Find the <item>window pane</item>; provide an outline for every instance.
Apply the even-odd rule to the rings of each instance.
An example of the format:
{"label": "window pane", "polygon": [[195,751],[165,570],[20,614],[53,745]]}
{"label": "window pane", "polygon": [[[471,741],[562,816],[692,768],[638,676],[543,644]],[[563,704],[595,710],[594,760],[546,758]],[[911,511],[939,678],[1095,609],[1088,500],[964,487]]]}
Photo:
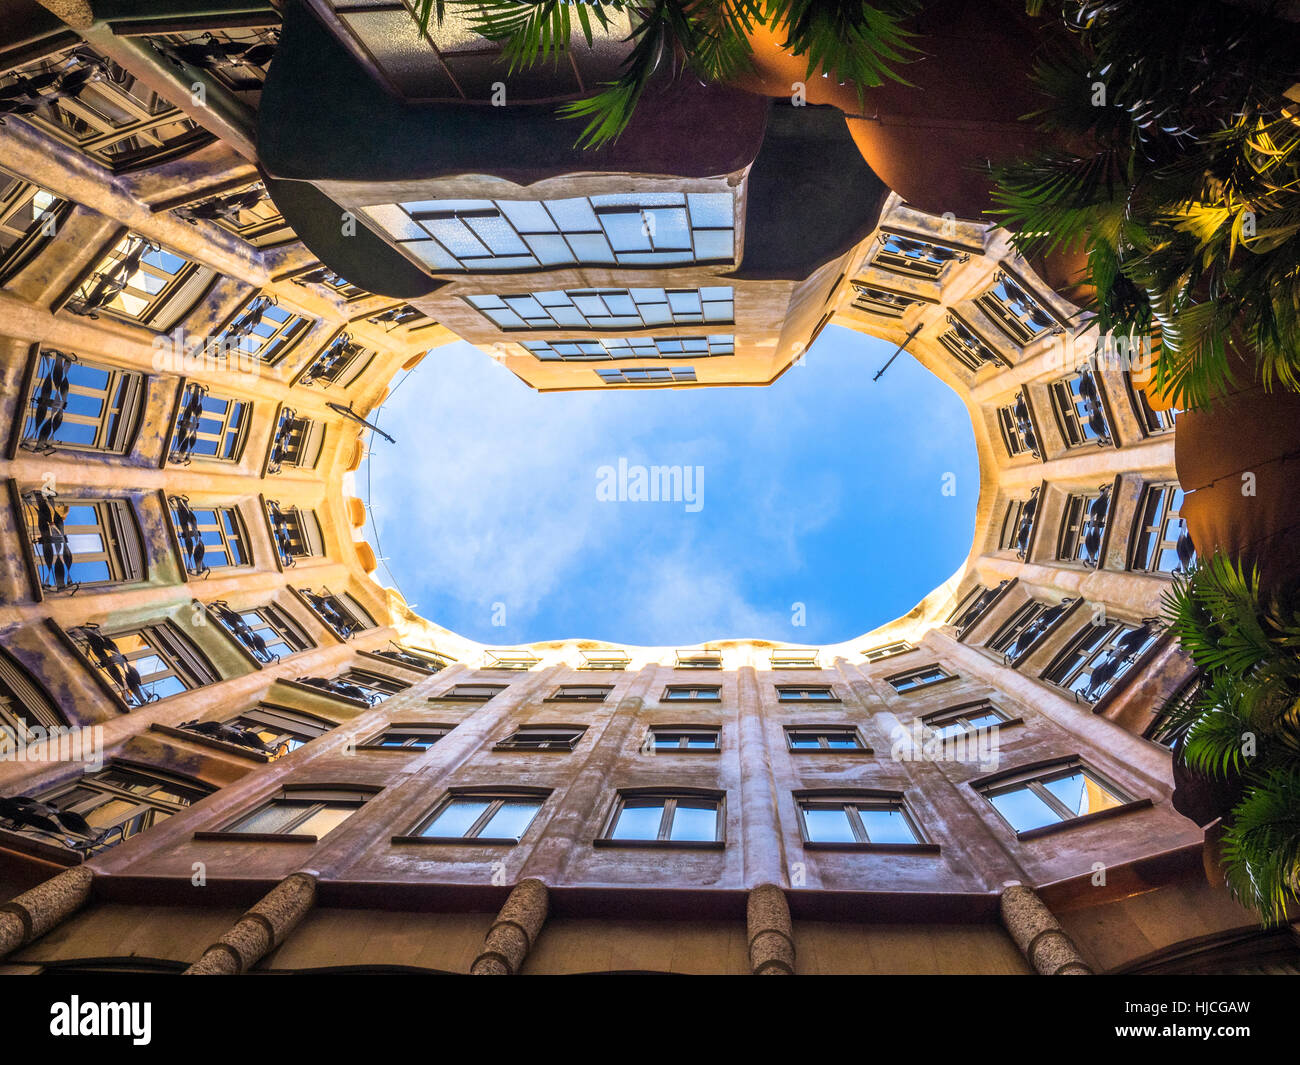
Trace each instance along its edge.
{"label": "window pane", "polygon": [[328,805],[310,816],[304,823],[294,829],[295,833],[309,834],[323,837],[352,815],[355,811],[356,806]]}
{"label": "window pane", "polygon": [[480,833],[483,837],[503,839],[507,838],[520,839],[540,808],[542,803],[532,800],[505,801]]}
{"label": "window pane", "polygon": [[859,814],[867,833],[870,842],[880,844],[910,844],[919,842],[908,821],[900,810],[890,809],[869,809],[859,807]]}
{"label": "window pane", "polygon": [[435,837],[463,837],[476,820],[484,814],[490,805],[488,800],[462,798],[464,799],[453,799],[423,831],[421,835]]}
{"label": "window pane", "polygon": [[254,833],[278,833],[285,832],[294,819],[302,815],[303,811],[312,804],[280,800],[261,810],[257,811],[231,826],[231,831]]}
{"label": "window pane", "polygon": [[1044,801],[1026,787],[990,796],[990,802],[1018,833],[1047,825],[1058,823],[1061,819]]}
{"label": "window pane", "polygon": [[1120,801],[1081,771],[1077,771],[1066,777],[1044,782],[1044,787],[1077,816],[1080,816],[1121,805]]}
{"label": "window pane", "polygon": [[624,804],[609,838],[631,840],[657,840],[664,807],[663,800],[638,800]]}
{"label": "window pane", "polygon": [[803,813],[808,839],[814,842],[842,842],[851,843],[856,841],[847,812],[842,806],[837,808],[804,808]]}
{"label": "window pane", "polygon": [[676,841],[714,841],[717,837],[717,825],[718,811],[716,805],[711,802],[688,802],[678,801],[670,832],[670,839]]}

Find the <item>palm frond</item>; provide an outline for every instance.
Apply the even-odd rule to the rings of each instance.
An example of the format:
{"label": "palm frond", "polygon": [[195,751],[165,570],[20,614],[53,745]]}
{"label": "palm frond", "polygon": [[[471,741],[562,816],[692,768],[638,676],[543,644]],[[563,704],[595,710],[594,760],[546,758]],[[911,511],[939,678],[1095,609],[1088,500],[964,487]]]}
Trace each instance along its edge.
{"label": "palm frond", "polygon": [[1287,769],[1274,769],[1253,782],[1233,810],[1222,843],[1228,888],[1238,900],[1258,913],[1266,923],[1278,923],[1285,919],[1289,905],[1300,901],[1300,767],[1294,766]]}

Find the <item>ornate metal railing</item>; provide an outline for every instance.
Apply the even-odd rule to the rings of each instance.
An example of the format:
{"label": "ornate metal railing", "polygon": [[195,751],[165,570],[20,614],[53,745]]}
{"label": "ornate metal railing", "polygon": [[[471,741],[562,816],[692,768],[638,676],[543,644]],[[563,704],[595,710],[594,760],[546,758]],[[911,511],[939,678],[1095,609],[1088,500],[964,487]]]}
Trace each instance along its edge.
{"label": "ornate metal railing", "polygon": [[156,700],[159,696],[145,690],[139,672],[122,653],[112,638],[102,633],[98,624],[88,623],[68,630],[70,636],[80,645],[92,662],[109,680],[128,705],[139,707]]}
{"label": "ornate metal railing", "polygon": [[273,759],[280,756],[288,751],[288,743],[273,745],[266,743],[255,731],[235,723],[194,720],[180,724],[178,728],[195,734],[269,755]]}
{"label": "ornate metal railing", "polygon": [[961,615],[954,623],[959,635],[964,632],[979,619],[1009,582],[1004,579],[997,587],[985,589],[981,594]]}
{"label": "ornate metal railing", "polygon": [[1075,600],[1071,598],[1066,598],[1056,605],[1041,612],[1019,633],[1003,655],[1008,665],[1015,665],[1039,639],[1061,619]]}
{"label": "ornate metal railing", "polygon": [[306,684],[331,693],[373,705],[385,697],[382,693],[372,692],[360,687],[337,678],[303,677],[298,679],[299,683]]}
{"label": "ornate metal railing", "polygon": [[24,796],[0,798],[0,821],[15,830],[51,840],[68,849],[85,855],[104,850],[122,841],[123,826],[119,824],[99,831],[91,826],[82,815]]}
{"label": "ornate metal railing", "polygon": [[41,587],[53,591],[77,590],[80,583],[72,580],[73,553],[65,529],[63,516],[54,504],[55,494],[34,490],[23,495],[24,505],[28,513],[28,526]]}
{"label": "ornate metal railing", "polygon": [[1136,660],[1153,636],[1161,628],[1159,618],[1144,618],[1142,625],[1125,633],[1110,650],[1104,653],[1092,667],[1087,685],[1079,694],[1085,700],[1091,703],[1096,702],[1109,688]]}
{"label": "ornate metal railing", "polygon": [[218,622],[233,636],[262,664],[271,664],[279,661],[280,656],[271,652],[266,642],[260,634],[251,628],[240,614],[234,610],[224,601],[217,600],[208,604],[208,608]]}
{"label": "ornate metal railing", "polygon": [[1080,548],[1083,556],[1082,560],[1087,565],[1095,567],[1099,565],[1101,560],[1101,548],[1109,511],[1111,485],[1104,485],[1099,488],[1099,496],[1090,504],[1081,524],[1080,533]]}
{"label": "ornate metal railing", "polygon": [[122,256],[102,269],[98,269],[79,287],[78,292],[67,304],[67,309],[76,314],[94,319],[99,317],[98,312],[112,302],[140,270],[144,255],[148,252],[161,250],[159,245],[138,234],[133,234],[128,237]]}
{"label": "ornate metal railing", "polygon": [[266,500],[266,511],[278,557],[282,566],[287,568],[295,565],[297,559],[294,552],[295,532],[299,537],[302,533],[296,527],[296,518],[275,500]]}
{"label": "ornate metal railing", "polygon": [[176,216],[193,225],[201,221],[224,221],[233,226],[238,226],[240,214],[257,206],[265,196],[263,185],[259,182],[244,190],[226,195],[213,197],[175,208],[173,212]]}
{"label": "ornate metal railing", "polygon": [[66,56],[64,68],[26,76],[14,75],[11,81],[0,77],[0,125],[9,117],[21,117],[35,113],[43,106],[47,107],[60,99],[77,99],[90,83],[110,74],[110,68],[107,60],[86,49],[75,49]]}
{"label": "ornate metal railing", "polygon": [[1030,498],[1025,502],[1020,514],[1020,521],[1017,531],[1015,544],[1017,557],[1024,560],[1032,534],[1039,500],[1039,488],[1035,487],[1031,492]]}
{"label": "ornate metal railing", "polygon": [[22,444],[24,448],[42,453],[52,453],[57,447],[55,438],[63,422],[68,402],[72,363],[77,361],[74,355],[51,349],[43,349],[40,355],[38,378],[25,424]]}
{"label": "ornate metal railing", "polygon": [[321,351],[300,380],[302,384],[311,385],[323,381],[327,384],[332,383],[342,371],[360,352],[361,348],[353,342],[349,333],[340,334],[327,348]]}
{"label": "ornate metal railing", "polygon": [[316,593],[309,590],[299,590],[302,596],[317,615],[342,639],[348,639],[362,627],[338,602],[336,598],[327,590],[323,593]]}
{"label": "ornate metal railing", "polygon": [[169,454],[169,462],[187,465],[191,462],[197,442],[198,431],[204,413],[203,402],[208,394],[208,388],[199,382],[190,382],[186,386],[182,399]]}
{"label": "ornate metal railing", "polygon": [[1013,411],[1013,415],[1018,433],[1030,452],[1037,458],[1041,458],[1041,455],[1027,400],[1022,390],[1017,396]]}
{"label": "ornate metal railing", "polygon": [[204,564],[206,549],[198,523],[197,518],[189,504],[188,498],[181,495],[171,495],[168,499],[176,535],[182,551],[186,571],[193,576],[206,577],[210,572],[210,568]]}

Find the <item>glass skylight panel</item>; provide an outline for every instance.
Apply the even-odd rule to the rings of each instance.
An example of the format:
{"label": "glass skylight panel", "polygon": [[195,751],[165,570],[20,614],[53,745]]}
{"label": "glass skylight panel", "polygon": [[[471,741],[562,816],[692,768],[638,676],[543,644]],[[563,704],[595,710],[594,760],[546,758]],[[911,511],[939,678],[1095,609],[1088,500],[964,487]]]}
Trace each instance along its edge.
{"label": "glass skylight panel", "polygon": [[637,358],[658,358],[665,359],[711,357],[734,355],[734,338],[730,335],[714,335],[706,337],[639,337],[576,339],[549,342],[541,341],[524,341],[523,346],[541,361],[577,361]]}
{"label": "glass skylight panel", "polygon": [[714,286],[700,289],[668,290],[661,288],[617,289],[579,289],[498,295],[490,294],[467,296],[466,300],[502,330],[580,328],[636,328],[671,325],[731,324],[734,320],[734,300],[732,287]]}
{"label": "glass skylight panel", "polygon": [[502,271],[570,265],[662,265],[711,260],[731,261],[734,254],[734,206],[730,193],[633,193],[536,201],[488,200],[425,200],[366,207],[367,215],[393,240],[436,272],[476,270]]}

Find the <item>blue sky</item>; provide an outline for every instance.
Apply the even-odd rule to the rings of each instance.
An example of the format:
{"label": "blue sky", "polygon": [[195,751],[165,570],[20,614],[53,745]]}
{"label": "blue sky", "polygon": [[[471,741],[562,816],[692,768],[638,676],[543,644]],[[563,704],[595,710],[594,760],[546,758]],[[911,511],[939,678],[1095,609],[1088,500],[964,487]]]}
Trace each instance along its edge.
{"label": "blue sky", "polygon": [[[494,647],[574,636],[632,644],[681,645],[739,636],[818,645],[848,640],[906,612],[956,570],[970,549],[979,481],[970,417],[952,390],[903,354],[878,383],[871,380],[893,346],[831,325],[802,360],[768,388],[631,389],[539,395],[467,342],[434,349],[385,402],[377,422],[398,444],[376,438],[356,485],[363,498],[369,485],[378,545],[397,587],[422,616]],[[601,500],[597,488],[622,459],[627,463],[629,490],[636,466],[702,467],[698,503]],[[956,492],[942,492],[948,472]],[[375,577],[390,583],[382,564]]]}

